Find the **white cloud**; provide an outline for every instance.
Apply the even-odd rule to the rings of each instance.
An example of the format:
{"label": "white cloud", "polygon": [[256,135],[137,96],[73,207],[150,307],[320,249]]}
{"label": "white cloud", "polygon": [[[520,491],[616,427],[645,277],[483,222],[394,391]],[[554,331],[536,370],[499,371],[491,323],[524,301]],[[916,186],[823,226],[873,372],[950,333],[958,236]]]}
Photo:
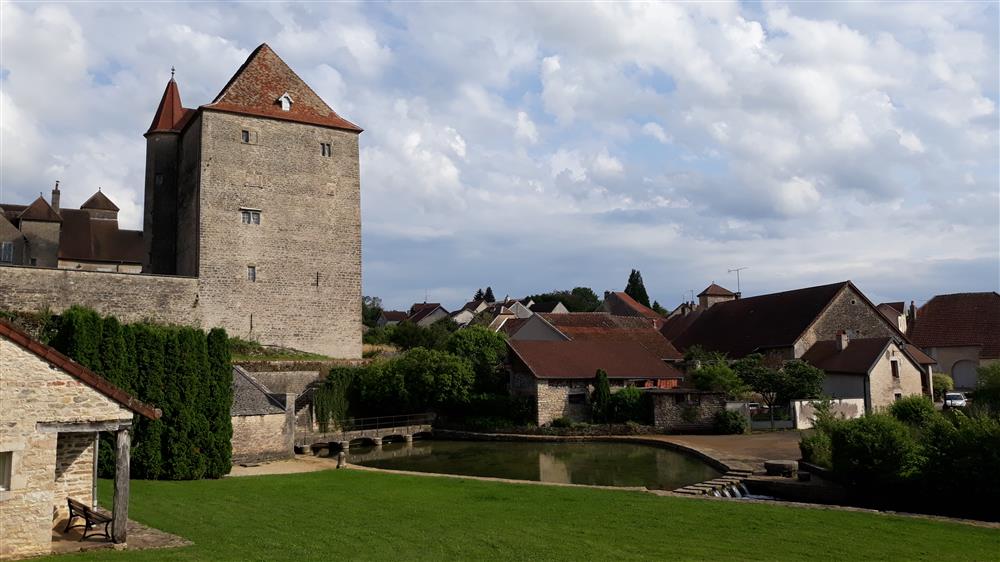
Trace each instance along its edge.
{"label": "white cloud", "polygon": [[652,137],[661,143],[665,144],[669,143],[673,140],[671,136],[666,133],[662,126],[654,122],[647,122],[642,127],[642,132],[647,135]]}
{"label": "white cloud", "polygon": [[537,143],[539,139],[536,125],[524,110],[517,113],[517,121],[515,135],[517,137],[525,140],[532,144]]}

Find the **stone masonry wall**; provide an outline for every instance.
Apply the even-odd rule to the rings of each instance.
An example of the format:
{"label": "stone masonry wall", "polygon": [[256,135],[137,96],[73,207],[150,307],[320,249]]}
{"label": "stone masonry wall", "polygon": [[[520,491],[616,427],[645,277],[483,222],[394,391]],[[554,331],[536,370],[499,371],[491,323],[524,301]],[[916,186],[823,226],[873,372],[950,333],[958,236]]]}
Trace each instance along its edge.
{"label": "stone masonry wall", "polygon": [[[234,335],[337,357],[361,357],[361,276],[360,187],[357,134],[322,127],[211,111],[202,113],[199,246],[198,278],[205,325],[222,325]],[[241,224],[240,208],[259,209],[261,214],[260,224]],[[332,144],[333,157],[321,156],[321,143]],[[254,143],[241,143],[241,131],[249,130]],[[256,267],[256,283],[247,279],[247,266]]]}
{"label": "stone masonry wall", "polygon": [[[107,421],[132,421],[133,413],[62,371],[50,368],[49,364],[5,338],[0,338],[0,422],[0,452],[11,452],[13,463],[11,478],[11,490],[0,493],[0,558],[7,558],[43,554],[50,551],[53,510],[66,501],[57,495],[56,468],[57,434],[38,430],[36,424],[48,422],[61,423],[83,423]],[[78,482],[73,484],[73,489],[83,485]]]}
{"label": "stone masonry wall", "polygon": [[893,337],[898,335],[886,318],[873,307],[857,292],[849,286],[836,295],[828,307],[804,333],[795,344],[795,358],[800,358],[817,340],[833,340],[839,330],[851,330],[853,338]]}
{"label": "stone masonry wall", "polygon": [[[905,357],[896,345],[892,343],[869,374],[870,398],[873,411],[888,408],[895,400],[895,394],[898,393],[903,397],[922,394],[921,372],[914,364]],[[894,356],[897,360],[899,368],[899,379],[894,379],[892,375],[891,361]]]}
{"label": "stone masonry wall", "polygon": [[[654,426],[659,430],[665,432],[706,432],[712,429],[716,413],[725,409],[726,402],[724,394],[694,394],[688,395],[673,393],[653,393]],[[683,402],[678,402],[678,397],[682,397]],[[689,409],[691,413],[684,415]]]}
{"label": "stone masonry wall", "polygon": [[65,433],[58,435],[56,451],[55,486],[53,500],[58,511],[57,520],[62,520],[68,517],[68,509],[65,498],[70,497],[87,505],[93,505],[93,488],[94,460],[96,433]]}
{"label": "stone masonry wall", "polygon": [[116,315],[121,321],[130,322],[152,318],[164,322],[200,326],[201,308],[198,303],[197,280],[192,278],[138,275],[109,272],[77,271],[30,267],[0,266],[0,309],[28,312],[35,312],[46,309],[59,312],[75,304],[91,307],[103,314]]}
{"label": "stone masonry wall", "polygon": [[240,416],[232,416],[233,433],[232,438],[232,458],[234,464],[259,462],[284,458],[288,458],[293,455],[294,435],[294,427],[288,428],[288,416],[284,413],[276,414]]}
{"label": "stone masonry wall", "polygon": [[[558,418],[566,418],[575,422],[589,421],[590,409],[587,398],[589,394],[588,381],[537,380],[536,385],[537,422],[539,426],[547,424]],[[569,402],[569,394],[582,394],[584,398],[582,403],[573,404]]]}

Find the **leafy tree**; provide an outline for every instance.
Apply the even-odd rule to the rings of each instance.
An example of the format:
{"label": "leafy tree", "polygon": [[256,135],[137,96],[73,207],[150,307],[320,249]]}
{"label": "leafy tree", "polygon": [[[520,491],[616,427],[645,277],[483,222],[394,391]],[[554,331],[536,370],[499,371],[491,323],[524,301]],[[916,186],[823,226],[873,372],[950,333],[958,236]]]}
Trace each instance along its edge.
{"label": "leafy tree", "polygon": [[100,374],[110,382],[129,393],[135,393],[131,379],[132,373],[128,372],[128,360],[125,336],[121,325],[115,317],[109,316],[104,318],[102,322],[101,341],[99,351],[101,362]]}
{"label": "leafy tree", "polygon": [[101,362],[102,322],[100,316],[92,310],[77,306],[73,306],[63,313],[59,331],[53,339],[52,346],[82,365],[98,373],[101,371]]}
{"label": "leafy tree", "polygon": [[944,399],[944,395],[954,389],[954,382],[952,378],[946,374],[940,373],[934,373],[932,377],[934,398],[939,401]]}
{"label": "leafy tree", "polygon": [[759,354],[752,354],[733,363],[732,368],[751,389],[760,395],[763,402],[769,407],[771,426],[774,430],[774,410],[777,405],[787,405],[790,400],[816,398],[822,394],[822,385],[825,375],[823,371],[799,360],[783,362],[780,358],[773,356],[766,357]]}
{"label": "leafy tree", "polygon": [[474,392],[502,392],[506,387],[506,379],[503,363],[507,353],[507,346],[505,338],[500,334],[480,326],[473,326],[452,333],[445,342],[445,350],[455,355],[469,360],[472,365],[475,375]]}
{"label": "leafy tree", "polygon": [[825,379],[825,374],[822,370],[800,360],[786,361],[780,369],[784,383],[784,389],[778,398],[780,402],[787,403],[793,400],[819,398],[823,392],[823,383]]}
{"label": "leafy tree", "polygon": [[362,299],[362,320],[364,325],[370,327],[376,327],[378,318],[383,310],[382,302],[379,297],[363,296]]}
{"label": "leafy tree", "polygon": [[623,423],[631,421],[643,423],[648,421],[650,412],[648,403],[644,401],[642,392],[634,386],[629,385],[610,396],[608,409],[610,413],[609,420],[619,423]]}
{"label": "leafy tree", "polygon": [[734,397],[742,393],[747,389],[743,381],[725,361],[715,361],[703,363],[691,373],[691,383],[700,390],[720,392],[724,392],[728,397]]}
{"label": "leafy tree", "polygon": [[559,290],[529,296],[530,299],[537,303],[560,302],[566,307],[569,312],[591,312],[597,310],[601,304],[601,300],[593,290],[587,287],[577,287],[571,290]]}
{"label": "leafy tree", "polygon": [[415,348],[387,364],[384,368],[392,372],[393,376],[402,378],[405,387],[410,410],[434,409],[467,402],[475,377],[470,361],[445,352],[420,348]]}
{"label": "leafy tree", "polygon": [[638,270],[634,269],[631,272],[624,292],[641,304],[649,308],[650,304],[648,295],[644,286],[641,274]]}
{"label": "leafy tree", "polygon": [[485,291],[483,298],[488,302],[492,303],[496,301],[492,288],[488,286]]}
{"label": "leafy tree", "polygon": [[471,300],[476,301],[484,299],[484,292],[481,287],[480,289],[479,287],[474,295],[473,299]]}
{"label": "leafy tree", "polygon": [[604,422],[609,421],[611,396],[610,385],[607,374],[603,369],[597,369],[595,377],[594,389],[592,397],[592,415],[595,422]]}
{"label": "leafy tree", "polygon": [[973,402],[977,408],[982,408],[994,414],[1000,414],[1000,363],[995,363],[977,368],[978,380]]}

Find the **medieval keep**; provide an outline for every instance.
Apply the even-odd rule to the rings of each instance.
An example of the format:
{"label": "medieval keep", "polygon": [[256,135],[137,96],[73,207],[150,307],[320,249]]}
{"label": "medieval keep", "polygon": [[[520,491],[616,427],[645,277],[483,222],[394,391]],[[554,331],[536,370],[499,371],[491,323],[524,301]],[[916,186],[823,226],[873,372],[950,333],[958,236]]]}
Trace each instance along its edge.
{"label": "medieval keep", "polygon": [[226,329],[231,335],[338,357],[361,357],[361,273],[359,135],[363,129],[339,116],[265,44],[256,48],[212,102],[193,109],[183,107],[177,82],[171,76],[145,137],[147,145],[143,232],[118,229],[116,205],[99,190],[78,209],[60,209],[58,183],[49,202],[41,196],[29,205],[0,204],[0,308],[26,311],[61,310],[78,303],[127,321],[146,319]]}

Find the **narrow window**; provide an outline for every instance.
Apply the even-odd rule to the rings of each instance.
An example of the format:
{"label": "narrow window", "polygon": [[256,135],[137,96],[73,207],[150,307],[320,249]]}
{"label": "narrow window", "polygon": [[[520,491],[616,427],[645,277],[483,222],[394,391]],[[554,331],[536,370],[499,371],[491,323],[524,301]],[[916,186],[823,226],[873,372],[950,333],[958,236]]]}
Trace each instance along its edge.
{"label": "narrow window", "polygon": [[241,133],[241,141],[244,143],[249,143],[250,141],[250,132],[247,130],[242,130]]}
{"label": "narrow window", "polygon": [[11,488],[11,478],[13,459],[13,453],[9,451],[4,452],[0,452],[0,491],[9,491]]}
{"label": "narrow window", "polygon": [[250,264],[247,268],[247,280],[251,282],[256,282],[256,267]]}
{"label": "narrow window", "polygon": [[160,186],[163,184],[164,178],[163,174],[155,174],[154,182],[155,186]]}
{"label": "narrow window", "polygon": [[898,361],[890,361],[892,374],[893,379],[898,380],[900,377],[899,366]]}
{"label": "narrow window", "polygon": [[242,210],[244,211],[241,211],[242,221],[243,224],[251,224],[251,212],[246,210]]}
{"label": "narrow window", "polygon": [[325,157],[332,157],[332,148],[330,143],[321,143],[321,155]]}
{"label": "narrow window", "polygon": [[900,392],[896,392],[895,394],[894,392],[894,400],[897,401],[901,400],[902,399],[902,395]]}
{"label": "narrow window", "polygon": [[13,263],[13,243],[8,241],[4,241],[0,246],[0,262],[5,263]]}
{"label": "narrow window", "polygon": [[30,258],[30,265],[33,266],[37,266],[37,258]]}

